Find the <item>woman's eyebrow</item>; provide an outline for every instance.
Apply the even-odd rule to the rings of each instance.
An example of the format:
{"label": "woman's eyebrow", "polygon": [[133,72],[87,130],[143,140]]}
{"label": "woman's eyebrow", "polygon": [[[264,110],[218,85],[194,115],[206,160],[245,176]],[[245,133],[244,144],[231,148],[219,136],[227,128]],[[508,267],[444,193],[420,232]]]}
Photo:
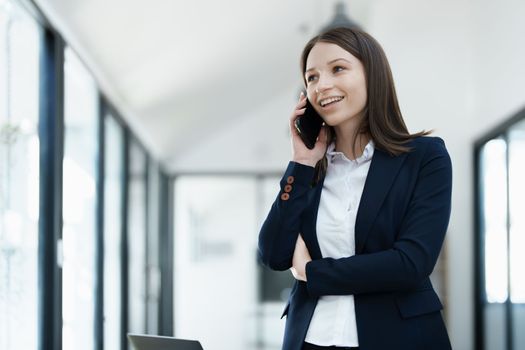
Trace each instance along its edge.
{"label": "woman's eyebrow", "polygon": [[348,60],[344,58],[338,58],[336,59],[335,59],[331,61],[330,60],[327,64],[329,65],[340,60],[346,61],[346,62],[350,64],[352,63]]}
{"label": "woman's eyebrow", "polygon": [[[337,58],[335,59],[328,62],[327,61],[327,65],[330,65],[340,60],[347,62],[349,64],[351,64],[352,63],[348,60],[344,58]],[[307,69],[305,72],[305,74],[309,72],[310,71],[315,70],[315,67],[314,67]]]}

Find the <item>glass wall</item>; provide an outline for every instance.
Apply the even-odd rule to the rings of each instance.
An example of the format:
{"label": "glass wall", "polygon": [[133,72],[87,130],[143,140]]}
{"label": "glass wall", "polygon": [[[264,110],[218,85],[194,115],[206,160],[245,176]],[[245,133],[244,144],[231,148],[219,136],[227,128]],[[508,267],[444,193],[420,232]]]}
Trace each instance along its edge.
{"label": "glass wall", "polygon": [[[174,199],[175,237],[174,241],[175,261],[174,279],[175,291],[174,314],[175,336],[200,339],[206,349],[215,350],[280,349],[284,330],[284,320],[279,320],[289,294],[293,281],[292,273],[271,271],[257,264],[257,238],[260,227],[279,191],[279,177],[237,176],[178,176],[175,182]],[[214,298],[209,298],[209,290],[214,290]]]}
{"label": "glass wall", "polygon": [[[35,349],[37,345],[37,280],[39,189],[39,141],[38,137],[39,79],[39,28],[34,20],[12,1],[0,0],[0,311],[0,349],[10,350],[19,349]],[[19,332],[24,329],[23,337]]]}
{"label": "glass wall", "polygon": [[[22,7],[16,0],[0,0],[0,350],[31,349],[50,346],[54,349],[124,349],[126,331],[156,333],[160,326],[162,271],[166,270],[166,261],[170,261],[160,249],[159,230],[168,227],[168,218],[158,213],[168,205],[160,191],[160,178],[165,178],[159,164],[155,163],[125,124],[124,119],[107,102],[101,109],[97,84],[88,70],[55,30],[47,27],[48,20],[38,11],[26,11],[34,4],[25,0]],[[162,317],[171,320],[172,310],[171,299],[168,312],[163,311]],[[39,212],[51,207],[45,220],[39,220]],[[51,186],[39,187],[47,175]],[[111,111],[104,118],[100,118],[101,110]]]}
{"label": "glass wall", "polygon": [[147,155],[139,144],[134,140],[130,143],[129,178],[128,188],[129,192],[128,241],[129,255],[129,331],[133,333],[146,333],[146,271],[147,223],[146,219],[147,207],[147,190],[148,168]]}
{"label": "glass wall", "polygon": [[96,174],[98,118],[98,96],[95,82],[78,58],[70,49],[66,49],[65,54],[64,121],[65,125],[64,138],[63,183],[63,268],[62,272],[63,348],[68,349],[94,349],[94,322],[95,264],[96,190],[95,186]]}
{"label": "glass wall", "polygon": [[493,136],[479,142],[477,151],[478,209],[477,235],[479,254],[477,270],[479,275],[478,294],[479,301],[477,312],[481,319],[477,331],[477,337],[480,349],[511,350],[525,348],[525,335],[522,331],[525,327],[525,257],[523,253],[525,247],[525,185],[523,181],[525,174],[523,163],[525,159],[525,110],[515,118],[516,122],[508,122]]}
{"label": "glass wall", "polygon": [[508,135],[509,143],[509,252],[509,272],[510,286],[509,291],[512,310],[511,316],[512,320],[512,343],[515,349],[525,349],[525,324],[525,214],[525,169],[524,165],[525,157],[525,120],[518,123],[511,128]]}
{"label": "glass wall", "polygon": [[[255,336],[256,288],[256,221],[255,180],[250,178],[182,177],[176,180],[175,215],[175,312],[175,336],[201,340],[203,348],[212,350],[228,349],[237,350],[253,348]],[[213,290],[213,298],[210,298],[210,290]]]}
{"label": "glass wall", "polygon": [[147,333],[152,334],[158,334],[159,328],[159,316],[160,298],[161,276],[159,248],[160,240],[159,231],[161,226],[159,222],[160,214],[160,181],[159,166],[151,160],[148,164],[148,192],[147,200],[148,210],[147,214],[148,220],[148,230],[146,246],[146,276],[147,280],[146,285],[147,300],[146,329]]}
{"label": "glass wall", "polygon": [[104,208],[104,330],[104,349],[121,349],[121,332],[125,331],[121,326],[122,258],[122,224],[123,188],[122,184],[124,168],[123,159],[124,136],[122,128],[112,116],[106,115],[105,120],[105,141]]}
{"label": "glass wall", "polygon": [[483,217],[484,234],[483,239],[485,259],[484,263],[486,304],[483,315],[485,322],[484,341],[488,349],[505,349],[505,331],[506,327],[505,302],[508,296],[507,261],[507,187],[506,183],[507,175],[506,157],[507,147],[506,141],[502,138],[496,138],[486,143],[483,147],[481,153],[481,180],[482,198],[481,207],[484,213],[491,213]]}

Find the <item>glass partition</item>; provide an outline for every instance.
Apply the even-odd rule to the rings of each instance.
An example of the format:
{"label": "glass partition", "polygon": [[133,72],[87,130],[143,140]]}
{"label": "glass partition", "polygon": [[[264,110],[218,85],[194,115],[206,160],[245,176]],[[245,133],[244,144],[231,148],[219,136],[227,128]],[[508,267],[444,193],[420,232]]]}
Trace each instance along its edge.
{"label": "glass partition", "polygon": [[[263,350],[280,349],[284,332],[284,320],[279,319],[288,298],[294,279],[290,272],[275,272],[261,266],[257,260],[257,240],[259,229],[279,191],[279,176],[180,176],[176,178],[174,194],[175,208],[174,250],[175,254],[174,287],[175,300],[174,304],[175,336],[201,339],[205,349],[224,349],[237,350],[256,349]],[[214,290],[214,298],[209,298],[209,289]]]}
{"label": "glass partition", "polygon": [[146,331],[150,334],[158,334],[159,330],[159,308],[161,281],[160,259],[159,252],[160,237],[159,233],[160,227],[159,221],[160,215],[160,182],[159,165],[152,161],[148,161],[148,167],[147,190],[147,220],[148,224],[147,228],[146,251],[146,293],[147,297],[146,310]]}
{"label": "glass partition", "polygon": [[63,260],[62,281],[63,349],[81,349],[92,350],[94,346],[95,272],[95,256],[96,190],[95,186],[96,174],[98,115],[98,95],[94,80],[75,54],[69,48],[65,50],[64,85],[64,124],[63,197]]}
{"label": "glass partition", "polygon": [[[255,324],[257,292],[256,285],[256,238],[257,224],[255,195],[256,193],[255,180],[251,178],[235,177],[191,176],[178,178],[175,184],[175,240],[174,244],[175,266],[174,276],[175,294],[174,311],[175,337],[200,339],[205,349],[219,349],[242,350],[255,348]],[[214,291],[210,299],[210,290]]]}
{"label": "glass partition", "polygon": [[129,193],[128,237],[129,257],[128,267],[129,271],[129,331],[133,333],[146,333],[146,255],[147,223],[146,219],[147,205],[147,177],[148,173],[147,162],[147,156],[143,149],[136,141],[131,141],[130,146],[129,181],[128,185]]}
{"label": "glass partition", "polygon": [[525,168],[523,164],[525,160],[525,111],[522,111],[491,134],[477,143],[476,155],[477,165],[476,173],[478,186],[477,225],[477,246],[479,250],[476,269],[478,273],[477,297],[478,301],[476,305],[477,324],[476,339],[478,346],[481,350],[512,350],[525,348],[525,271],[525,182]]}
{"label": "glass partition", "polygon": [[121,299],[122,283],[121,279],[122,273],[122,233],[122,201],[123,195],[122,191],[123,171],[123,149],[124,139],[122,127],[111,115],[105,115],[105,154],[104,195],[104,295],[104,349],[121,349],[121,335],[123,331],[121,325],[122,297]]}
{"label": "glass partition", "polygon": [[[0,0],[0,311],[0,349],[10,350],[21,349],[37,349],[37,294],[38,290],[37,279],[39,200],[39,143],[38,134],[40,29],[34,20],[13,2],[5,0]],[[25,330],[21,337],[20,329]]]}
{"label": "glass partition", "polygon": [[481,206],[483,213],[490,213],[490,215],[484,215],[482,221],[483,231],[482,235],[485,259],[484,264],[485,277],[484,275],[486,301],[484,310],[485,342],[487,349],[504,349],[506,341],[505,328],[506,330],[505,303],[508,297],[508,280],[507,271],[508,267],[507,244],[507,162],[506,158],[507,144],[503,138],[497,138],[486,143],[482,149],[480,163]]}
{"label": "glass partition", "polygon": [[525,320],[525,180],[525,120],[510,128],[509,133],[509,222],[510,226],[509,237],[509,255],[510,299],[512,307],[512,332],[513,338],[512,342],[515,349],[525,349]]}

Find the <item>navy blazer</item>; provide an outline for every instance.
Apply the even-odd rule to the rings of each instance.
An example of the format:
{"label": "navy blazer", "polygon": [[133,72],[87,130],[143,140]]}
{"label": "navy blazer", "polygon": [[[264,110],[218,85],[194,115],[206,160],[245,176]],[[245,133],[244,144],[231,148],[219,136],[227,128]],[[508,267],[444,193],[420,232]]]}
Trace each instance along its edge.
{"label": "navy blazer", "polygon": [[419,137],[407,143],[411,151],[395,157],[375,148],[359,206],[355,226],[356,255],[339,259],[323,258],[316,235],[316,219],[324,178],[313,186],[314,168],[291,161],[280,183],[281,189],[260,231],[258,245],[260,258],[263,264],[274,270],[284,271],[290,268],[298,233],[302,235],[312,259],[306,266],[307,282],[295,281],[283,316],[287,316],[282,350],[301,350],[318,298],[324,295],[354,295],[359,346],[361,350],[443,350],[451,347],[441,314],[442,305],[431,284],[429,278],[440,252],[449,221],[451,206],[452,172],[451,161],[442,139],[435,137]]}

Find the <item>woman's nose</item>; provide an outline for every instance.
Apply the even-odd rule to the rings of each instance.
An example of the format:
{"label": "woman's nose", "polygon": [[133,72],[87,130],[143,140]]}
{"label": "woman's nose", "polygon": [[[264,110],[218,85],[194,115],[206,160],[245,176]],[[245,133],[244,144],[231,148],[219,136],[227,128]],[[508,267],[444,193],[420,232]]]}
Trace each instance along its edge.
{"label": "woman's nose", "polygon": [[333,83],[330,77],[324,76],[320,76],[318,81],[317,88],[316,90],[319,92],[325,91],[333,86]]}

